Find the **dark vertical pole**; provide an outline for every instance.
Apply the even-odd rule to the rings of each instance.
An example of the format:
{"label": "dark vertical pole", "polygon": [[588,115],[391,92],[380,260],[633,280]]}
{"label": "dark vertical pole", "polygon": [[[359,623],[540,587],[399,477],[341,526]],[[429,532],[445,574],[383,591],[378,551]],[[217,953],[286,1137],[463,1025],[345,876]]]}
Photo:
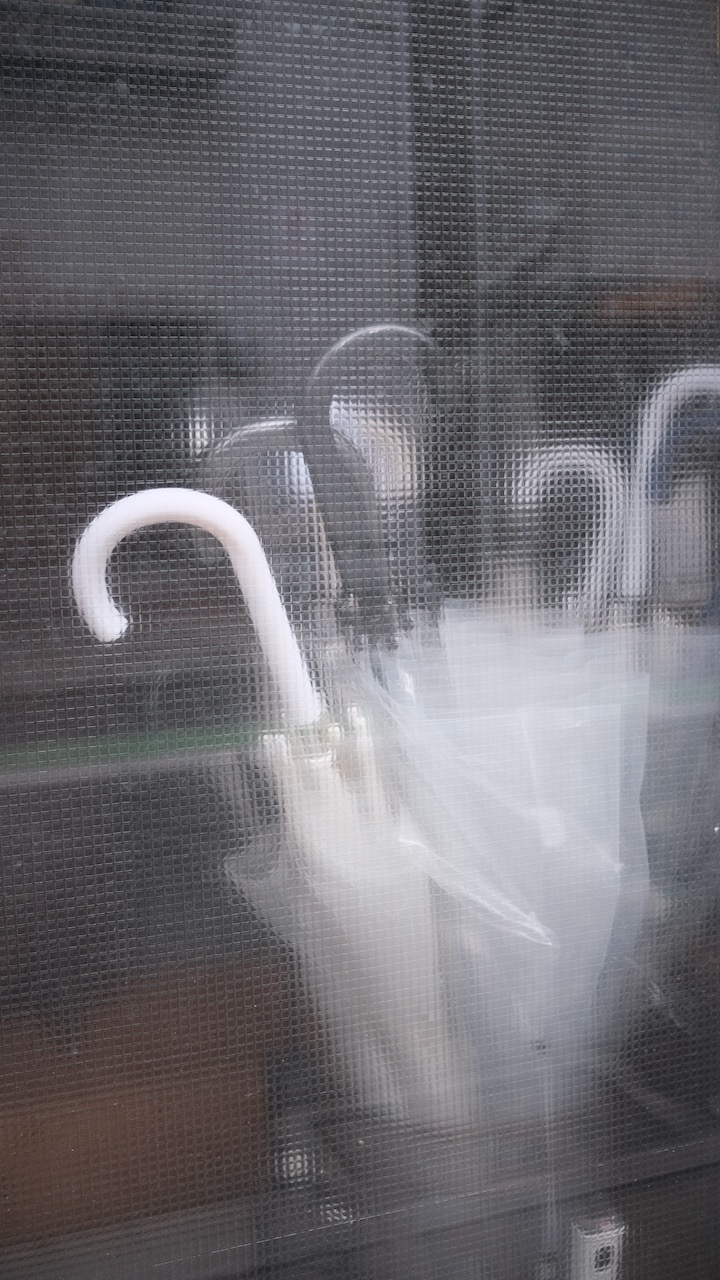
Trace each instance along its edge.
{"label": "dark vertical pole", "polygon": [[444,591],[472,595],[489,587],[492,558],[492,489],[483,410],[484,346],[481,294],[483,280],[481,136],[481,27],[484,4],[470,0],[414,0],[412,7],[413,86],[415,130],[416,218],[420,284],[419,307],[421,322],[437,343],[439,357],[428,372],[435,400],[435,428],[429,451],[430,482],[428,523],[432,555]]}

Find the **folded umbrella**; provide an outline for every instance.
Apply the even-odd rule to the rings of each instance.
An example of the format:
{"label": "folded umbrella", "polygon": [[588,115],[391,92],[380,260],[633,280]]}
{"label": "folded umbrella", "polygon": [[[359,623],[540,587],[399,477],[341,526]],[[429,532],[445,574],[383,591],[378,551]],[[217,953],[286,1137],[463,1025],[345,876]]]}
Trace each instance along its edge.
{"label": "folded umbrella", "polygon": [[80,536],[73,559],[72,583],[79,610],[96,637],[109,643],[123,634],[129,623],[110,598],[106,578],[109,559],[118,542],[135,531],[157,523],[187,523],[215,535],[227,550],[272,675],[285,721],[282,732],[263,734],[257,755],[270,770],[280,797],[283,819],[275,863],[265,877],[247,875],[240,853],[229,870],[276,932],[296,949],[313,995],[361,1105],[389,1115],[425,1125],[456,1123],[463,1119],[464,1088],[452,1055],[441,996],[430,882],[417,863],[413,831],[381,780],[366,719],[353,705],[339,718],[332,719],[310,678],[258,538],[244,517],[217,497],[183,489],[157,489],[125,497],[101,512]]}

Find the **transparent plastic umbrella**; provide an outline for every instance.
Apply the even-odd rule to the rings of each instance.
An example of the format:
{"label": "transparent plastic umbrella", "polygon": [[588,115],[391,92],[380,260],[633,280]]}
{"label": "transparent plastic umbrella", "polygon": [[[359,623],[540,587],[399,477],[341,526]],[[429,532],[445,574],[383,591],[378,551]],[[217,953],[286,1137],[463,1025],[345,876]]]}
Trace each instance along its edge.
{"label": "transparent plastic umbrella", "polygon": [[[684,410],[699,400],[720,399],[720,365],[696,364],[675,370],[650,387],[639,408],[635,449],[630,479],[629,508],[620,585],[624,606],[637,621],[635,643],[642,662],[651,674],[649,757],[644,800],[651,863],[663,913],[670,911],[677,888],[677,874],[697,855],[698,841],[705,838],[698,824],[697,789],[703,779],[706,786],[713,726],[720,709],[720,647],[716,627],[698,626],[685,612],[669,609],[658,596],[655,578],[657,550],[652,533],[657,506],[671,494],[679,458],[692,435],[690,431],[678,432]],[[689,527],[685,536],[696,544],[699,538],[708,539],[708,530]],[[686,525],[691,512],[684,513]]]}
{"label": "transparent plastic umbrella", "polygon": [[73,556],[72,583],[79,610],[96,637],[108,643],[119,638],[130,624],[110,597],[106,580],[109,559],[118,543],[133,532],[158,523],[187,523],[215,535],[229,555],[271,673],[284,717],[283,731],[262,735],[257,756],[270,770],[281,801],[283,821],[273,866],[264,877],[248,875],[240,853],[230,870],[267,921],[299,954],[308,984],[362,1106],[423,1125],[455,1123],[463,1118],[463,1089],[452,1057],[441,996],[430,882],[418,864],[412,827],[383,784],[366,719],[354,705],[332,720],[310,678],[258,538],[244,517],[218,497],[183,489],[157,489],[125,497],[101,512],[82,533]]}
{"label": "transparent plastic umbrella", "polygon": [[621,463],[607,449],[571,442],[538,449],[518,461],[510,478],[510,508],[523,517],[537,514],[556,485],[561,493],[577,490],[591,506],[588,537],[576,587],[561,611],[542,610],[532,597],[505,607],[479,602],[445,603],[435,644],[408,635],[385,661],[386,712],[393,726],[387,767],[400,760],[398,782],[423,836],[427,873],[444,890],[437,907],[443,923],[443,972],[475,1073],[483,1081],[486,1117],[517,1121],[545,1113],[550,1080],[554,1093],[571,1082],[590,1036],[609,1024],[644,913],[647,891],[647,861],[640,808],[647,716],[647,685],[624,633],[612,630],[628,492]]}

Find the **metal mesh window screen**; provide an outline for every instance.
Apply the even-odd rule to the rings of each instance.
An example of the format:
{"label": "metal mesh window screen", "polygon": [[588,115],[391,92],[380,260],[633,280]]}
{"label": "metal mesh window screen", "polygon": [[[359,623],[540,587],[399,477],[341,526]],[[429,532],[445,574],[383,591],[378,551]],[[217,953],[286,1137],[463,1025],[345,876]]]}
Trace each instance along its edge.
{"label": "metal mesh window screen", "polygon": [[353,1277],[359,1280],[582,1280],[716,1275],[720,1148],[719,605],[720,290],[718,284],[718,16],[712,0],[391,0],[143,0],[1,0],[0,105],[0,638],[0,871],[0,1275],[73,1280]]}

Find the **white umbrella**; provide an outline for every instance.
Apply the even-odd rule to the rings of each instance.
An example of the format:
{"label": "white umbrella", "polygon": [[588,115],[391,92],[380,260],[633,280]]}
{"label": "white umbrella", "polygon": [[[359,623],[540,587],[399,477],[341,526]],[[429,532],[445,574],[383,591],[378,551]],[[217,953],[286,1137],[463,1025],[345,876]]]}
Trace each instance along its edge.
{"label": "white umbrella", "polygon": [[185,489],[156,489],[125,497],[98,514],[79,539],[72,564],[72,585],[80,612],[97,638],[109,643],[123,634],[129,623],[110,598],[106,577],[109,558],[119,542],[134,531],[159,523],[187,523],[215,535],[228,552],[270,669],[285,717],[284,732],[264,735],[260,753],[271,769],[282,801],[285,828],[278,861],[268,876],[257,880],[244,873],[240,855],[234,862],[234,873],[253,902],[279,934],[299,952],[309,985],[363,1105],[407,1120],[430,1125],[451,1123],[463,1119],[463,1089],[451,1058],[441,998],[430,885],[417,863],[414,836],[400,810],[391,803],[381,780],[367,723],[356,707],[348,708],[341,722],[332,722],[310,679],[260,543],[246,519],[219,498]]}

